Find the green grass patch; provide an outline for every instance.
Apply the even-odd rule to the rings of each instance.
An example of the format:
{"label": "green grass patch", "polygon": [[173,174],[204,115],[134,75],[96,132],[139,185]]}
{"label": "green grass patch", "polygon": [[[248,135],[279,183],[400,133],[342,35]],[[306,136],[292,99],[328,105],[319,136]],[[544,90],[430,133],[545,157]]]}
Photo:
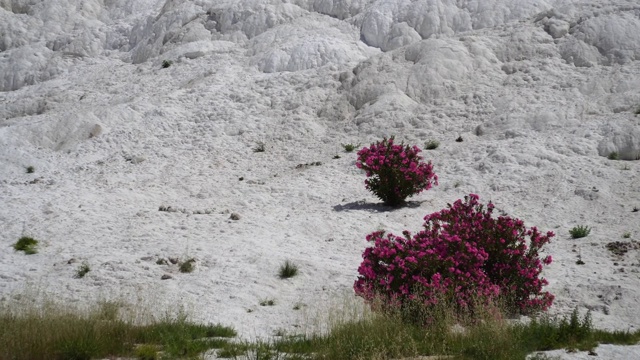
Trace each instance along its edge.
{"label": "green grass patch", "polygon": [[37,252],[37,246],[39,242],[35,239],[30,237],[24,236],[23,235],[13,246],[16,251],[22,251],[26,254],[29,255],[38,253]]}
{"label": "green grass patch", "polygon": [[[559,318],[544,315],[534,318],[529,323],[515,323],[508,321],[496,307],[475,308],[473,314],[461,312],[450,306],[441,306],[420,311],[376,313],[365,308],[349,314],[340,314],[330,322],[325,330],[304,335],[288,335],[286,330],[279,331],[276,338],[251,342],[239,342],[231,340],[237,333],[231,328],[220,325],[206,325],[189,322],[184,314],[156,319],[140,324],[138,315],[121,312],[121,305],[107,301],[88,311],[49,305],[38,307],[27,305],[18,309],[0,303],[0,360],[87,359],[126,357],[148,360],[197,358],[207,351],[215,348],[219,358],[240,359],[338,360],[397,359],[425,356],[440,356],[447,359],[482,360],[510,360],[525,359],[527,354],[554,349],[591,350],[601,343],[626,345],[637,344],[640,340],[640,332],[594,330],[589,312],[581,316],[576,309],[570,316]],[[407,314],[414,317],[407,323]]]}
{"label": "green grass patch", "polygon": [[151,359],[160,358],[158,352],[162,352],[162,359],[185,358],[197,356],[207,350],[227,346],[230,338],[236,335],[235,331],[231,328],[220,325],[205,325],[190,323],[183,315],[172,318],[150,319],[146,324],[138,324],[138,315],[120,316],[119,312],[120,306],[113,303],[104,303],[92,309],[85,311],[53,304],[48,304],[38,307],[31,305],[17,307],[3,304],[0,308],[0,360],[89,359],[116,357],[136,357],[142,359]]}

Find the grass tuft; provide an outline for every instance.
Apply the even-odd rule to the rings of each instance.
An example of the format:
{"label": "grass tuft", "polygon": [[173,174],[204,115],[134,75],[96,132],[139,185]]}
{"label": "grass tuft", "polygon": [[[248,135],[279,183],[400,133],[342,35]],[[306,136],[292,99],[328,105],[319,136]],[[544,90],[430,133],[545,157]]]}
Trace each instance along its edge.
{"label": "grass tuft", "polygon": [[74,277],[77,278],[83,278],[87,273],[91,271],[89,264],[87,262],[83,262],[78,268],[75,273]]}
{"label": "grass tuft", "polygon": [[16,251],[23,251],[26,255],[36,254],[37,250],[38,240],[35,239],[30,237],[24,236],[23,235],[13,246]]}
{"label": "grass tuft", "polygon": [[433,150],[438,148],[440,144],[437,140],[430,140],[425,143],[425,148],[428,150]]}
{"label": "grass tuft", "polygon": [[573,239],[582,238],[587,236],[590,234],[591,228],[590,228],[586,226],[580,225],[574,227],[570,230],[569,231],[570,234]]}
{"label": "grass tuft", "polygon": [[260,300],[259,305],[262,306],[274,306],[276,303],[274,299],[262,299],[264,300]]}
{"label": "grass tuft", "polygon": [[361,144],[355,144],[350,143],[346,144],[342,144],[342,146],[346,153],[347,152],[352,152],[357,148],[361,146]]}
{"label": "grass tuft", "polygon": [[284,264],[280,266],[279,273],[279,277],[282,279],[290,278],[296,276],[298,273],[298,267],[293,263],[288,260],[286,260]]}
{"label": "grass tuft", "polygon": [[195,265],[194,265],[196,260],[193,258],[192,258],[180,263],[179,267],[179,271],[182,273],[190,273],[194,271],[195,267]]}
{"label": "grass tuft", "polygon": [[620,160],[620,157],[618,152],[612,151],[614,152],[608,153],[610,154],[606,157],[610,160]]}

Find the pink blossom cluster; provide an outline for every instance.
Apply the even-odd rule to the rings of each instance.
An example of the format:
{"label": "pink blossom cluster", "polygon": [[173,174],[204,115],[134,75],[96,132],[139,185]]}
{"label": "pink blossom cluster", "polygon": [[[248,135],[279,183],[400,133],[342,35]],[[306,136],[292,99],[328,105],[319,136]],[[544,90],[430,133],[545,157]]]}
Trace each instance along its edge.
{"label": "pink blossom cluster", "polygon": [[542,235],[535,227],[527,229],[521,220],[506,216],[492,217],[494,206],[490,203],[484,208],[477,195],[471,194],[440,211],[426,216],[423,230],[412,236],[407,230],[400,236],[377,231],[368,235],[366,239],[374,245],[365,249],[362,262],[358,270],[359,276],[354,285],[355,293],[369,301],[382,297],[388,303],[397,304],[418,299],[428,306],[437,304],[440,299],[455,301],[460,308],[468,308],[479,299],[483,301],[501,300],[510,310],[527,313],[548,309],[555,296],[541,290],[548,282],[540,276],[543,264],[548,265],[552,260],[551,255],[540,260],[539,253],[543,246],[555,235],[551,232]]}
{"label": "pink blossom cluster", "polygon": [[416,146],[410,146],[402,144],[395,144],[393,136],[363,148],[357,154],[356,166],[366,171],[366,175],[370,179],[365,180],[366,188],[371,191],[387,205],[396,206],[402,204],[407,197],[417,194],[424,190],[430,189],[433,184],[437,185],[437,177],[434,173],[432,164],[422,162],[422,157],[418,154],[422,151]]}

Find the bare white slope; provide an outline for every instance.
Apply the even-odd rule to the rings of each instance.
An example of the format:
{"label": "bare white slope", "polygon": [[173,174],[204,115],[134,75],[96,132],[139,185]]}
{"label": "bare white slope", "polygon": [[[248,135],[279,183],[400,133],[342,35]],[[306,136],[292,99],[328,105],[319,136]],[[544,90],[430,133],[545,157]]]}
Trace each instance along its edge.
{"label": "bare white slope", "polygon": [[[111,2],[60,0],[46,2],[2,0],[0,8],[0,208],[0,297],[8,299],[22,292],[40,290],[79,304],[102,298],[145,298],[152,303],[192,307],[197,320],[234,325],[244,337],[272,335],[278,328],[296,332],[309,321],[293,305],[324,306],[349,291],[356,276],[367,233],[376,230],[418,230],[424,216],[471,192],[530,225],[558,233],[546,252],[555,257],[545,274],[556,297],[553,313],[591,310],[597,327],[635,330],[640,324],[640,254],[636,248],[617,258],[606,249],[608,242],[637,240],[640,236],[640,192],[640,132],[635,111],[640,106],[639,5],[632,1],[346,1],[121,1]],[[424,155],[433,161],[441,185],[412,199],[411,206],[395,210],[384,208],[363,186],[364,175],[354,167],[355,155],[343,153],[341,143],[369,143],[394,133],[400,139],[420,145],[431,138],[441,141],[441,147]],[[25,256],[10,247],[24,233],[43,241],[38,255]],[[176,265],[157,265],[157,259],[196,258],[195,273],[179,274]],[[278,267],[288,258],[300,266],[300,275],[286,281],[277,277]],[[593,227],[590,237],[572,240],[567,231],[578,224]],[[83,279],[72,278],[81,261],[87,261],[93,270]],[[257,141],[266,143],[266,153],[253,153]],[[258,306],[262,299],[276,299],[273,307]],[[624,161],[607,160],[616,151]],[[173,60],[173,65],[163,70],[162,61]],[[34,174],[26,174],[25,166],[35,166]],[[158,211],[169,206],[179,211]]]}

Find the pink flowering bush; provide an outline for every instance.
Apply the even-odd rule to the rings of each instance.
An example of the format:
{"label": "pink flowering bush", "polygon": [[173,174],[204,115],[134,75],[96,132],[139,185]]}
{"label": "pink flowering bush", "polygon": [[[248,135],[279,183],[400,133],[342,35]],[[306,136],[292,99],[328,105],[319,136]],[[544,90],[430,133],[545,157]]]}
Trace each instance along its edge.
{"label": "pink flowering bush", "polygon": [[491,302],[498,301],[510,311],[528,313],[547,309],[552,303],[555,296],[541,290],[548,282],[540,276],[543,264],[551,264],[551,255],[540,260],[539,253],[543,246],[555,235],[551,232],[542,235],[535,227],[527,229],[522,221],[506,216],[492,217],[494,206],[490,203],[484,208],[477,195],[472,194],[440,211],[426,216],[423,230],[412,236],[407,230],[400,236],[377,231],[368,235],[366,239],[374,245],[364,250],[362,262],[358,270],[359,276],[354,285],[355,293],[370,302],[381,299],[384,304],[403,305],[419,301],[428,307],[444,300],[454,303],[458,309],[468,309],[479,301]]}
{"label": "pink flowering bush", "polygon": [[394,143],[394,138],[385,138],[381,141],[359,150],[356,166],[366,171],[368,179],[365,180],[366,188],[371,191],[387,205],[394,206],[402,205],[407,197],[417,194],[424,190],[430,189],[433,184],[437,185],[437,177],[434,173],[432,164],[422,162],[422,157],[418,154],[422,151],[417,147]]}

